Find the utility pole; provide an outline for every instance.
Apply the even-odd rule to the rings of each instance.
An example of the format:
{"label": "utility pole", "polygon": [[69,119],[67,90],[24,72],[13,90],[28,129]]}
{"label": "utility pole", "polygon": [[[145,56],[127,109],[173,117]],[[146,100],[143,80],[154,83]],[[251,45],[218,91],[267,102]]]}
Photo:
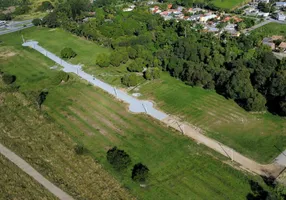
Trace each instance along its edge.
{"label": "utility pole", "polygon": [[118,94],[116,88],[114,86],[114,91],[117,98],[118,96]]}
{"label": "utility pole", "polygon": [[148,113],[148,111],[145,105],[144,104],[143,102],[142,105],[146,113],[147,115]]}

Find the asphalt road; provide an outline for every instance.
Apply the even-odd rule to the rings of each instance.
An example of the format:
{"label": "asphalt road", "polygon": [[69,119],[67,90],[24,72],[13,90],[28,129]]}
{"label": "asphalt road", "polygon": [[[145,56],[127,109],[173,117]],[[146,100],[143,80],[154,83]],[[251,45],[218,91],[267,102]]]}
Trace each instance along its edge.
{"label": "asphalt road", "polygon": [[8,26],[4,29],[6,30],[1,30],[0,28],[0,35],[8,34],[14,32],[18,31],[34,26],[31,22],[33,21],[31,20],[27,20],[23,21],[12,21],[7,24]]}

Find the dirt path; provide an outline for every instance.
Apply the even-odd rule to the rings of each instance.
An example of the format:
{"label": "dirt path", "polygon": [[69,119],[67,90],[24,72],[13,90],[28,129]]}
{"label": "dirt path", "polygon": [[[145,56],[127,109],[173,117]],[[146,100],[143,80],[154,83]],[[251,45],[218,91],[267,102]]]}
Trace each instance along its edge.
{"label": "dirt path", "polygon": [[32,177],[38,182],[42,185],[53,194],[57,197],[62,200],[72,200],[74,199],[59,188],[45,178],[39,173],[31,166],[25,161],[7,148],[1,144],[0,145],[0,153],[3,155],[17,166],[26,173]]}
{"label": "dirt path", "polygon": [[174,117],[169,116],[163,120],[162,120],[166,125],[171,127],[179,131],[183,134],[193,139],[197,142],[203,144],[225,156],[229,158],[239,164],[242,169],[253,172],[262,176],[271,177],[277,177],[284,168],[284,167],[276,163],[274,163],[266,165],[262,165],[248,158],[237,152],[231,148],[213,139],[209,138],[204,135],[197,129],[186,122],[182,122],[177,119]]}

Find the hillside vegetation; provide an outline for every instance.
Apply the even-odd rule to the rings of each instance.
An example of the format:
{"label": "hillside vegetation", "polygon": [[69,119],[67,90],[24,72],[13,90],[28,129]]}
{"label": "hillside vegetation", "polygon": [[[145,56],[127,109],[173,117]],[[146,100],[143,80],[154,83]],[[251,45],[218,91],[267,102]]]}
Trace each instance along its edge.
{"label": "hillside vegetation", "polygon": [[[74,149],[75,145],[66,134],[70,136],[76,143],[80,144],[113,175],[135,196],[141,199],[185,199],[191,197],[195,199],[244,199],[248,195],[252,194],[250,183],[250,179],[260,182],[259,178],[244,174],[217,159],[224,159],[219,155],[193,142],[189,139],[170,130],[159,123],[143,115],[134,115],[126,111],[126,105],[122,104],[100,90],[71,76],[69,82],[58,84],[53,81],[58,72],[50,69],[54,64],[32,49],[21,47],[21,39],[17,33],[1,36],[2,46],[6,52],[6,58],[1,60],[1,68],[4,72],[16,75],[17,78],[15,84],[20,86],[20,92],[5,93],[4,100],[4,106],[0,106],[1,116],[0,128],[9,134],[1,133],[1,140],[7,146],[20,155],[53,182],[73,196],[87,198],[94,194],[102,198],[107,197],[116,197],[125,198],[129,197],[100,166],[87,155],[75,156]],[[133,164],[140,162],[144,163],[150,170],[150,177],[145,188],[131,180],[131,167],[122,173],[115,172],[106,159],[106,151],[115,145],[124,150],[130,155]],[[37,109],[29,105],[21,93],[41,89],[48,89],[48,95],[40,113]],[[45,35],[39,31],[34,33],[34,40],[36,35]],[[55,122],[63,128],[61,132]],[[73,40],[80,41],[77,37]],[[47,114],[42,114],[43,110]]]}
{"label": "hillside vegetation", "polygon": [[22,171],[10,161],[0,154],[0,175],[1,179],[0,184],[0,199],[43,199],[56,200],[57,198],[55,197],[32,178],[26,174]]}

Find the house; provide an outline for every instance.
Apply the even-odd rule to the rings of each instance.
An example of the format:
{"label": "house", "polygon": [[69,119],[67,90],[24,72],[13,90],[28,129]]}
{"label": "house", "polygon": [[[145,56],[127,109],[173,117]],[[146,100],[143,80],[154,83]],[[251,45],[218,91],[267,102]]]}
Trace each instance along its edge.
{"label": "house", "polygon": [[282,8],[280,7],[286,7],[286,2],[276,2],[275,6],[278,7]]}
{"label": "house", "polygon": [[213,19],[217,17],[217,15],[213,14],[209,14],[211,15],[203,15],[201,16],[199,21],[201,22],[205,22],[204,23],[211,19]]}
{"label": "house", "polygon": [[284,21],[286,18],[286,16],[282,13],[277,13],[276,18],[276,19],[280,21]]}
{"label": "house", "polygon": [[278,40],[282,40],[285,38],[282,36],[278,35],[274,35],[270,38],[272,41]]}
{"label": "house", "polygon": [[200,19],[200,15],[194,15],[190,16],[187,20],[190,21],[198,21]]}
{"label": "house", "polygon": [[278,47],[280,50],[281,51],[286,53],[286,42],[281,42],[279,46]]}
{"label": "house", "polygon": [[259,13],[258,11],[257,16],[268,17],[270,13],[260,12]]}
{"label": "house", "polygon": [[258,2],[265,3],[269,3],[271,1],[267,0],[261,0]]}
{"label": "house", "polygon": [[263,38],[262,42],[263,44],[269,46],[273,51],[275,48],[275,44],[273,42],[272,38]]}

